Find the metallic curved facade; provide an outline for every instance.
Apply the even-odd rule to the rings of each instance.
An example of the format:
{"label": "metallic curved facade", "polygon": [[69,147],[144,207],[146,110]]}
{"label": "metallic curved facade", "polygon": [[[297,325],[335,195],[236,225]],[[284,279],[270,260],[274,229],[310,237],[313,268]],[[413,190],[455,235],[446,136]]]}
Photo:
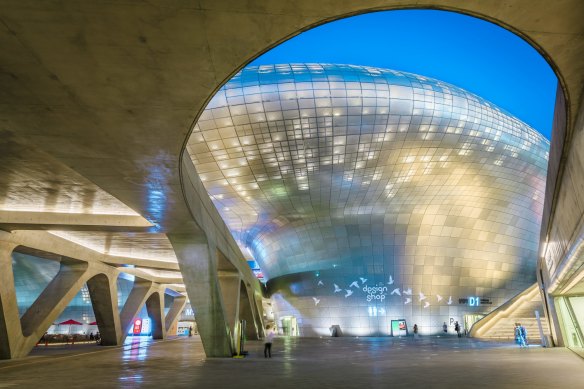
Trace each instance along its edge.
{"label": "metallic curved facade", "polygon": [[[361,335],[389,334],[391,320],[406,319],[410,327],[417,323],[422,333],[438,332],[451,318],[462,322],[465,314],[486,313],[534,283],[549,144],[539,133],[485,100],[452,85],[413,74],[384,69],[347,65],[311,64],[286,64],[245,68],[215,95],[198,121],[188,144],[188,151],[207,190],[239,244],[258,262],[268,279],[278,316],[297,316],[301,335],[329,334],[330,325],[339,325],[344,334]],[[483,300],[483,305],[470,308],[464,299],[472,296]]]}

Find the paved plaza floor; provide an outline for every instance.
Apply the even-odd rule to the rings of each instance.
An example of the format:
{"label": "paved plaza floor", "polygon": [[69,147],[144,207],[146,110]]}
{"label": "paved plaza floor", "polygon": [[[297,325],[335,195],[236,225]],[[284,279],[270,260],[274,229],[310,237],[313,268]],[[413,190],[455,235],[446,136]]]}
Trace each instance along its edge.
{"label": "paved plaza floor", "polygon": [[205,359],[200,338],[194,337],[155,342],[147,341],[128,341],[124,347],[108,348],[92,345],[57,348],[37,348],[30,357],[18,360],[0,362],[0,388],[249,388],[363,388],[584,388],[584,360],[566,348],[545,349],[538,346],[521,349],[512,344],[453,337],[393,338],[280,338],[275,340],[272,359],[265,359],[262,354],[263,346],[261,342],[248,342],[249,356],[244,359]]}

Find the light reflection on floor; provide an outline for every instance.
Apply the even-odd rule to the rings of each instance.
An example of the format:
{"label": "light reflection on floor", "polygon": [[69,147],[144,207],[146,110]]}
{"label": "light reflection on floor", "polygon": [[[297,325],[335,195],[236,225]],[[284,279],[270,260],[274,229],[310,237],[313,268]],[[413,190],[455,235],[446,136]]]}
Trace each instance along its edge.
{"label": "light reflection on floor", "polygon": [[148,352],[153,341],[150,336],[130,336],[126,338],[123,346],[123,350],[121,358],[122,359],[123,371],[127,371],[128,374],[121,374],[118,380],[122,386],[126,386],[139,385],[143,383],[144,379],[143,375],[135,370],[132,365],[133,365],[137,362],[142,362],[146,360],[149,354]]}

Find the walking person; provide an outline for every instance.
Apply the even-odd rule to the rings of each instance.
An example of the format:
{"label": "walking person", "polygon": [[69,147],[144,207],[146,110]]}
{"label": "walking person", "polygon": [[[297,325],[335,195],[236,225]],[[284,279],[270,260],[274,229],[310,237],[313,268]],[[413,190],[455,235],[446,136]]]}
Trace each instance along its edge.
{"label": "walking person", "polygon": [[460,326],[457,320],[455,323],[455,331],[457,334],[458,338],[461,338]]}
{"label": "walking person", "polygon": [[264,349],[264,354],[265,358],[271,358],[271,350],[272,344],[275,334],[271,326],[268,325],[266,328],[265,344]]}
{"label": "walking person", "polygon": [[192,337],[193,333],[193,329],[192,326],[189,326],[188,333],[188,337]]}
{"label": "walking person", "polygon": [[447,325],[445,321],[443,325],[443,330],[444,334],[447,334]]}
{"label": "walking person", "polygon": [[414,336],[414,338],[417,338],[418,336],[418,328],[417,324],[414,324],[413,330]]}

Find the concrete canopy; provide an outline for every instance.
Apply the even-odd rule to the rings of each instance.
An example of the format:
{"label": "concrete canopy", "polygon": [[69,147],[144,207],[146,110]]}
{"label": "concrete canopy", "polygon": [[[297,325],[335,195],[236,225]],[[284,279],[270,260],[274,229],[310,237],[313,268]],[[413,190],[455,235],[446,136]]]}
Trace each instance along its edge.
{"label": "concrete canopy", "polygon": [[[417,2],[372,0],[357,2],[301,2],[260,1],[242,3],[230,1],[203,1],[195,3],[181,1],[139,2],[40,2],[28,1],[3,1],[0,10],[0,72],[1,164],[9,169],[10,179],[0,187],[0,204],[7,204],[11,187],[30,187],[38,189],[40,204],[49,204],[53,192],[62,192],[74,199],[74,192],[81,193],[81,204],[92,204],[91,195],[97,187],[120,202],[115,209],[127,208],[153,225],[151,232],[201,235],[201,230],[216,229],[219,236],[226,233],[216,212],[208,210],[206,219],[193,219],[183,195],[180,155],[194,122],[217,89],[248,61],[279,42],[317,24],[358,13],[386,9],[421,7]],[[528,40],[548,59],[557,74],[564,92],[568,111],[566,139],[550,157],[560,159],[564,143],[569,145],[581,100],[584,76],[583,3],[577,0],[557,2],[539,1],[470,2],[462,0],[429,0],[424,7],[445,9],[482,17],[508,28]],[[56,179],[34,167],[26,153],[6,153],[16,148],[29,150],[37,156],[45,172],[65,172],[68,178]],[[220,244],[235,263],[242,258],[226,236]],[[40,205],[30,212],[63,212]],[[76,207],[77,212],[92,213],[93,206]],[[73,188],[69,184],[78,175],[85,179]],[[238,267],[254,282],[238,261]],[[2,205],[0,211],[11,211],[9,207]],[[59,225],[59,220],[52,220],[51,225]]]}

